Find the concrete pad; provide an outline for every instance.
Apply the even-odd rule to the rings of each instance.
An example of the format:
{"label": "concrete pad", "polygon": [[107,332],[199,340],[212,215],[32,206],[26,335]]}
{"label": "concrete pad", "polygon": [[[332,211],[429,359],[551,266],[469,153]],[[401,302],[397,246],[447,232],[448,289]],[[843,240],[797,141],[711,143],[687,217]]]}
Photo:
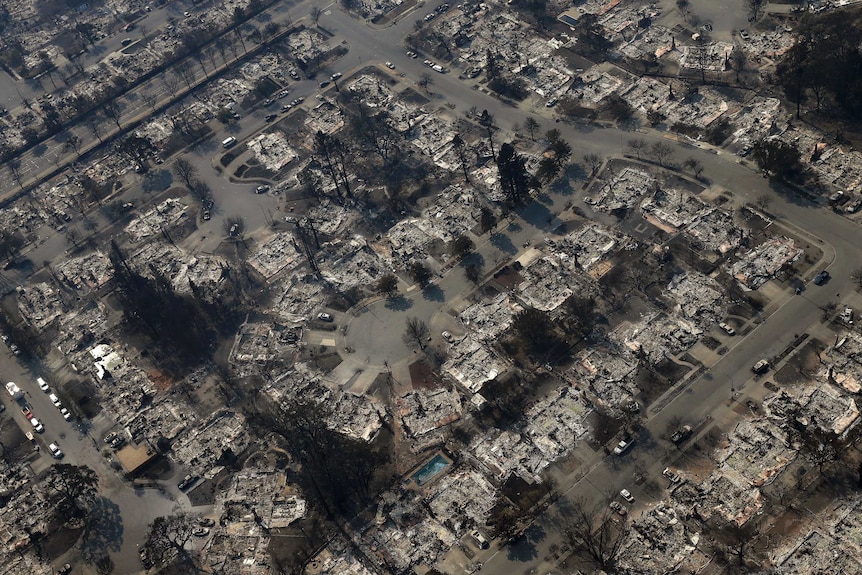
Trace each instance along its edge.
{"label": "concrete pad", "polygon": [[337,344],[335,338],[322,338],[320,342],[320,345],[329,347],[333,347]]}

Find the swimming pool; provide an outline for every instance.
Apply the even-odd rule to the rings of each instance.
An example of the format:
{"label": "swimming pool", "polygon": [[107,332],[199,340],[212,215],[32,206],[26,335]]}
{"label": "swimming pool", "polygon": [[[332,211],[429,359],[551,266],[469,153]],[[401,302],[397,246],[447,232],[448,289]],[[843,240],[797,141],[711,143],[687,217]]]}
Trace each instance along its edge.
{"label": "swimming pool", "polygon": [[415,482],[417,486],[422,486],[432,479],[450,465],[450,462],[443,456],[439,454],[432,459],[413,474],[411,480]]}

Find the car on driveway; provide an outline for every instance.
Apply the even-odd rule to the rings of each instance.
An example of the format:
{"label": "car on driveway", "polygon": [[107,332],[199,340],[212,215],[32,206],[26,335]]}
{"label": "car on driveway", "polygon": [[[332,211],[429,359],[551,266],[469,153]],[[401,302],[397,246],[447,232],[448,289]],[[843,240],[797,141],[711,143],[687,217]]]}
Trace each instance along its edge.
{"label": "car on driveway", "polygon": [[197,476],[190,475],[186,475],[178,484],[178,488],[184,491],[190,487],[194,483],[198,480]]}
{"label": "car on driveway", "polygon": [[627,513],[627,508],[620,503],[616,501],[612,501],[609,505],[610,508],[621,516],[625,516]]}
{"label": "car on driveway", "polygon": [[332,322],[334,318],[333,317],[332,315],[328,313],[323,312],[318,314],[317,319],[321,321],[328,322]]}
{"label": "car on driveway", "polygon": [[628,502],[630,503],[634,503],[635,499],[630,492],[626,489],[622,489],[620,492],[620,496]]}
{"label": "car on driveway", "polygon": [[634,442],[634,438],[628,438],[620,441],[614,449],[613,452],[616,455],[620,455],[627,451],[631,446]]}
{"label": "car on driveway", "polygon": [[724,322],[721,322],[717,325],[724,331],[729,335],[732,336],[736,334],[735,330],[731,326]]}
{"label": "car on driveway", "polygon": [[661,474],[671,481],[672,484],[680,483],[681,479],[678,475],[666,467]]}

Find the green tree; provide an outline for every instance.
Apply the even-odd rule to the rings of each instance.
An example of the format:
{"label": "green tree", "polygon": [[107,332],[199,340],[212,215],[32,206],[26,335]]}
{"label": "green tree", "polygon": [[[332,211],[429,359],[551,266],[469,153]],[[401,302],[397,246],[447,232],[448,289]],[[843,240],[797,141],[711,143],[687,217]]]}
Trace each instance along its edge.
{"label": "green tree", "polygon": [[771,179],[781,181],[792,181],[801,173],[800,154],[798,148],[794,145],[775,138],[764,138],[755,143],[752,149],[752,156],[761,171]]}
{"label": "green tree", "polygon": [[388,298],[392,297],[397,293],[398,287],[398,280],[396,276],[392,274],[386,274],[379,279],[375,285],[375,290],[380,294]]}
{"label": "green tree", "polygon": [[459,260],[463,259],[470,255],[474,251],[475,247],[474,243],[468,236],[461,234],[453,240],[449,247],[450,254],[454,257]]}
{"label": "green tree", "polygon": [[412,262],[408,268],[408,272],[412,279],[423,289],[429,285],[433,276],[432,271],[424,264],[420,262]]}
{"label": "green tree", "polygon": [[512,326],[514,332],[525,346],[532,352],[546,351],[556,343],[556,337],[554,333],[554,326],[547,313],[532,307],[528,307],[514,316]]}

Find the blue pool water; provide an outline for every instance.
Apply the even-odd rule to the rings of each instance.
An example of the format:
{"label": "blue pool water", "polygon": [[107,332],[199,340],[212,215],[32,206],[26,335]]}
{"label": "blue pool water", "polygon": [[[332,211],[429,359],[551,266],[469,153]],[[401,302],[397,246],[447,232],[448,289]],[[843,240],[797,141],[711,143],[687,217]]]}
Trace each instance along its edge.
{"label": "blue pool water", "polygon": [[437,455],[431,460],[419,469],[411,478],[418,486],[422,486],[451,464],[441,455]]}

